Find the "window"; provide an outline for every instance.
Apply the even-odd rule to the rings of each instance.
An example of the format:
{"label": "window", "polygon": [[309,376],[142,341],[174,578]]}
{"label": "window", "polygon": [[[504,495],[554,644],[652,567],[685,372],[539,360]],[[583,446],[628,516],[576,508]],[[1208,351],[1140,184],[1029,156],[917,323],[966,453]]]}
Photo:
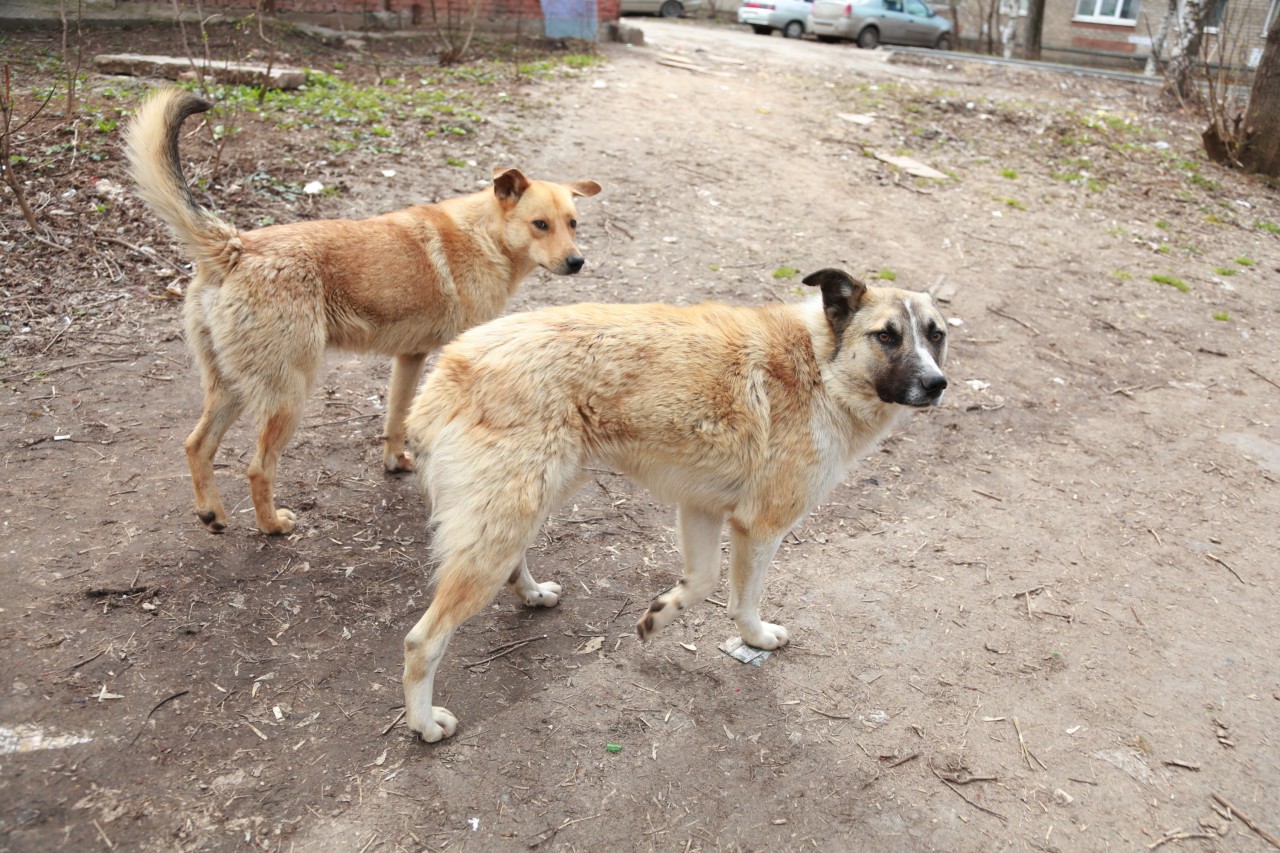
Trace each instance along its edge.
{"label": "window", "polygon": [[1280,13],[1280,0],[1272,0],[1264,24],[1261,35],[1265,38],[1277,14]]}
{"label": "window", "polygon": [[1136,22],[1139,0],[1077,0],[1076,11],[1073,20],[1097,23],[1105,23],[1134,26]]}

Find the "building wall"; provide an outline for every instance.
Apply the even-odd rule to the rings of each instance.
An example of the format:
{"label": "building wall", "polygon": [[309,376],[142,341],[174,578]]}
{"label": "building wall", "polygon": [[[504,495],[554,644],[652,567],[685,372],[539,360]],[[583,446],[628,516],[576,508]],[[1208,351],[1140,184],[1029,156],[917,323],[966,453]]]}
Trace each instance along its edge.
{"label": "building wall", "polygon": [[[1136,69],[1144,65],[1168,8],[1167,0],[1133,0],[1132,19],[1095,15],[1077,15],[1080,0],[1046,0],[1042,42],[1042,60],[1084,65]],[[1280,0],[1221,0],[1222,26],[1207,30],[1206,39],[1214,41],[1213,61],[1220,62],[1219,52],[1225,52],[1227,64],[1245,68],[1255,66],[1265,42],[1265,28],[1269,14],[1280,14]],[[985,52],[987,45],[984,29],[992,4],[1001,0],[960,0],[955,7],[959,19],[962,42],[968,48]],[[1024,39],[1026,15],[1018,15],[1014,56],[1019,55]],[[1093,12],[1106,11],[1111,0],[1083,0]],[[1161,57],[1167,58],[1177,43],[1176,33],[1171,30]],[[997,34],[996,53],[1000,49]]]}
{"label": "building wall", "polygon": [[[359,16],[361,23],[395,27],[410,27],[430,24],[433,0],[265,0],[265,11],[290,16],[326,22],[343,19],[349,27],[352,16]],[[479,19],[497,29],[513,29],[516,22],[536,20],[540,23],[543,17],[540,0],[434,0],[435,14],[442,19],[451,13],[455,19],[469,17],[473,3],[478,5]],[[203,7],[255,11],[258,5],[254,0],[202,0]],[[596,0],[598,22],[618,21],[620,0]],[[182,0],[182,5],[191,6],[190,0]],[[524,26],[522,30],[529,33],[530,27]]]}

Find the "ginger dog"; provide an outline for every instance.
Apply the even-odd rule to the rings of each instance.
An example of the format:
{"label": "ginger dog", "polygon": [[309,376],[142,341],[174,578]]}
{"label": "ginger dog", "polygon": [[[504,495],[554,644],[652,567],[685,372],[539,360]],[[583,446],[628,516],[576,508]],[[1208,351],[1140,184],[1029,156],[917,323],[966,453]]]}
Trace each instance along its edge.
{"label": "ginger dog", "polygon": [[760,620],[759,606],[764,576],[784,534],[833,488],[853,459],[884,433],[904,409],[939,404],[945,387],[946,322],[927,295],[865,286],[839,270],[825,269],[803,280],[821,289],[821,298],[802,305],[739,308],[713,304],[684,308],[655,305],[578,305],[509,316],[465,333],[445,348],[410,412],[407,431],[436,528],[434,547],[440,562],[433,602],[405,639],[404,687],[408,726],[430,743],[453,734],[457,721],[447,709],[432,705],[434,675],[454,629],[485,606],[505,582],[526,605],[548,607],[558,604],[561,585],[533,580],[523,553],[552,510],[581,484],[584,468],[611,465],[649,488],[657,499],[677,504],[684,575],[676,585],[654,598],[636,629],[647,640],[710,593],[719,580],[721,531],[727,519],[731,541],[729,614],[748,645],[771,650],[788,643],[786,628]]}
{"label": "ginger dog", "polygon": [[184,301],[186,336],[201,373],[205,397],[202,417],[185,442],[198,517],[211,532],[223,532],[228,518],[214,478],[213,458],[227,429],[246,408],[259,424],[258,448],[247,470],[257,525],[266,534],[288,534],[295,526],[294,512],[275,506],[274,486],[280,453],[292,434],[327,347],[394,356],[385,423],[383,462],[388,471],[408,470],[413,464],[404,447],[404,420],[426,356],[468,328],[497,317],[522,280],[537,266],[560,275],[576,274],[585,263],[574,242],[577,223],[574,197],[597,195],[601,186],[587,179],[563,185],[529,180],[517,169],[497,170],[491,190],[358,221],[328,220],[294,223],[241,232],[198,204],[187,187],[178,153],[178,132],[186,117],[209,109],[212,105],[180,89],[160,89],[141,106],[126,134],[126,152],[141,198],[166,222],[196,260],[196,274]]}

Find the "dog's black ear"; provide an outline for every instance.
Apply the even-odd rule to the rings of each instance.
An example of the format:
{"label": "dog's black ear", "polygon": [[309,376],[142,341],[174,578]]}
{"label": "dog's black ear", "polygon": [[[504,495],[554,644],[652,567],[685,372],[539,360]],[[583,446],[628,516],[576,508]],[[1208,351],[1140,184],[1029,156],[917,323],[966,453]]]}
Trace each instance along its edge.
{"label": "dog's black ear", "polygon": [[858,308],[866,291],[865,285],[840,269],[826,268],[810,274],[802,280],[805,285],[820,287],[822,294],[825,314],[831,326],[835,337],[837,352],[845,328]]}
{"label": "dog's black ear", "polygon": [[574,197],[585,197],[594,196],[601,192],[602,188],[598,183],[592,180],[579,180],[566,185]]}
{"label": "dog's black ear", "polygon": [[529,186],[529,180],[517,169],[509,169],[495,168],[493,186],[495,194],[500,200],[517,200]]}

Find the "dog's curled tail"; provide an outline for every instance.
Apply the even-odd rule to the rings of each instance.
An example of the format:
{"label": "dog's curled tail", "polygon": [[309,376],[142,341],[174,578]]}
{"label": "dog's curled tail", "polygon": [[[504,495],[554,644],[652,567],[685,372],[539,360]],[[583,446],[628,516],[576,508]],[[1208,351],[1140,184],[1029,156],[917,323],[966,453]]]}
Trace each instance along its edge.
{"label": "dog's curled tail", "polygon": [[241,249],[237,230],[198,204],[189,189],[182,170],[178,146],[178,134],[185,118],[212,108],[211,104],[184,90],[173,88],[158,90],[143,102],[126,131],[125,148],[132,178],[138,186],[138,195],[174,232],[198,263],[211,264],[225,271],[234,265]]}

